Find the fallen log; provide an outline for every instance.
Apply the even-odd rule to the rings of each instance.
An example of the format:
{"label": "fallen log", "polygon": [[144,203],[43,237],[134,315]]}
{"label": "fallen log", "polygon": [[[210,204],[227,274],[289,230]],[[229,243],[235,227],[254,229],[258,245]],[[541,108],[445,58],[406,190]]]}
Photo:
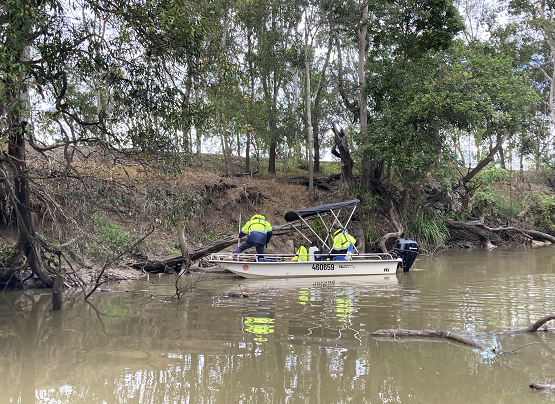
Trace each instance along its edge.
{"label": "fallen log", "polygon": [[[181,254],[171,255],[172,256],[147,258],[142,260],[138,260],[127,263],[135,269],[151,273],[168,272],[178,272],[183,262],[183,258]],[[189,261],[195,261],[214,253],[218,252],[237,243],[237,235],[233,234],[225,237],[215,242],[195,250],[189,250]],[[273,226],[273,235],[279,235],[286,234],[297,229],[305,228],[307,226],[287,224],[288,225],[281,225]]]}
{"label": "fallen log", "polygon": [[488,250],[496,247],[491,243],[490,238],[493,233],[488,227],[484,225],[483,220],[478,221],[466,222],[462,222],[449,220],[445,219],[444,221],[448,227],[459,230],[463,230],[472,233],[476,235]]}
{"label": "fallen log", "polygon": [[478,349],[495,353],[495,349],[489,348],[463,335],[449,331],[443,330],[419,330],[397,329],[383,329],[372,332],[370,335],[376,337],[389,337],[393,338],[412,337],[431,337],[448,339],[465,344]]}
{"label": "fallen log", "polygon": [[450,228],[466,231],[477,235],[488,249],[495,248],[491,242],[490,239],[492,235],[504,232],[509,233],[516,233],[521,235],[530,240],[549,241],[547,242],[555,243],[555,237],[545,233],[536,230],[520,228],[518,227],[504,226],[493,228],[486,226],[482,221],[462,222],[447,220],[443,220]]}
{"label": "fallen log", "polygon": [[540,327],[550,320],[555,320],[555,314],[551,314],[546,316],[545,316],[537,321],[533,324],[527,327],[507,327],[509,326],[501,327],[505,329],[498,332],[498,334],[521,333],[536,332],[540,331],[541,332],[555,332],[554,328],[547,328],[540,329]]}
{"label": "fallen log", "polygon": [[[313,178],[313,182],[316,187],[323,190],[328,191],[333,190],[333,184],[340,179],[340,175],[333,175],[326,178],[324,177],[317,177]],[[309,177],[303,176],[301,177],[296,177],[282,178],[275,180],[278,182],[309,186]]]}
{"label": "fallen log", "polygon": [[538,390],[554,390],[555,388],[555,384],[548,384],[536,383],[532,383],[528,386],[531,388]]}

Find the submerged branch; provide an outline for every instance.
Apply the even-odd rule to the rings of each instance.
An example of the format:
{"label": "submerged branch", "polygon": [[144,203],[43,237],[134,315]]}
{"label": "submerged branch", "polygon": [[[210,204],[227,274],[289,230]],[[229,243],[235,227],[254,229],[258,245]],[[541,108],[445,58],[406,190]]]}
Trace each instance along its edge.
{"label": "submerged branch", "polygon": [[524,333],[533,332],[555,332],[555,328],[548,328],[540,329],[540,327],[550,320],[555,320],[555,314],[551,314],[546,316],[545,316],[540,319],[533,324],[527,327],[502,327],[506,329],[498,333],[501,334]]}
{"label": "submerged branch", "polygon": [[528,386],[531,388],[539,390],[555,390],[555,384],[547,384],[537,383],[533,383]]}
{"label": "submerged branch", "polygon": [[147,238],[149,235],[153,233],[155,229],[152,225],[151,228],[147,231],[145,235],[119,254],[108,261],[104,265],[97,277],[97,279],[93,287],[89,292],[85,294],[85,299],[86,301],[96,290],[100,286],[105,282],[101,282],[102,276],[107,268],[114,262],[120,258],[124,255],[131,252],[134,248]]}
{"label": "submerged branch", "polygon": [[495,353],[495,349],[489,348],[467,337],[460,334],[444,330],[419,330],[397,329],[382,329],[371,333],[370,335],[376,337],[389,337],[393,338],[412,337],[431,337],[448,339],[465,344],[478,349]]}

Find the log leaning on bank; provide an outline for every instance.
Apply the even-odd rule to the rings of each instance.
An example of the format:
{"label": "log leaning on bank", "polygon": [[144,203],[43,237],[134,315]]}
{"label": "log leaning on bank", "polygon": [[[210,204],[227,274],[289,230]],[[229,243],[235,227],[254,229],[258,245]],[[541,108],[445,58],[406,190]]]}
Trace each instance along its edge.
{"label": "log leaning on bank", "polygon": [[[183,262],[183,258],[181,254],[168,256],[155,258],[149,258],[128,263],[135,269],[150,273],[167,272],[178,272]],[[226,248],[236,244],[238,235],[234,234],[225,237],[215,242],[195,250],[189,250],[189,258],[191,262],[205,257],[213,253],[219,252]],[[300,229],[307,226],[295,225],[288,224],[273,226],[273,235],[282,235],[292,232],[296,228]]]}
{"label": "log leaning on bank", "polygon": [[520,235],[528,240],[539,240],[544,242],[547,241],[555,244],[555,237],[545,233],[535,230],[516,227],[504,226],[494,228],[486,226],[483,220],[478,220],[470,222],[463,222],[453,221],[445,219],[444,221],[449,228],[461,230],[475,234],[477,236],[487,249],[495,248],[491,241],[492,236],[496,236],[501,233],[506,233],[516,235]]}

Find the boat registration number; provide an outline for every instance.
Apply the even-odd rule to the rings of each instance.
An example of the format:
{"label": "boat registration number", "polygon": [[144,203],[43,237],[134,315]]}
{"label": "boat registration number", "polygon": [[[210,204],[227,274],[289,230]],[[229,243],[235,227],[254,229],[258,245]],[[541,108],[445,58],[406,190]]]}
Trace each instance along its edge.
{"label": "boat registration number", "polygon": [[313,264],[312,267],[313,270],[334,270],[334,264],[328,263],[324,263],[326,264]]}

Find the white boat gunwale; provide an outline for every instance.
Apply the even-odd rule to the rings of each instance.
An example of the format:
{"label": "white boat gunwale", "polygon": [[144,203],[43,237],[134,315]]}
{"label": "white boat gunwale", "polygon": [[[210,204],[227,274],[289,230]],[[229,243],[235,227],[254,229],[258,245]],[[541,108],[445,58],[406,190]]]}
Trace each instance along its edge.
{"label": "white boat gunwale", "polygon": [[[354,245],[353,253],[335,255],[319,251],[331,251],[329,243],[332,232],[332,223],[339,223],[344,230],[351,220],[355,210],[360,201],[357,199],[349,201],[323,205],[287,212],[284,217],[303,238],[314,246],[314,242],[300,230],[306,228],[321,243],[318,252],[310,247],[307,256],[308,260],[293,260],[295,254],[279,254],[265,253],[263,261],[258,259],[258,254],[235,254],[227,252],[211,253],[210,262],[218,265],[244,278],[266,277],[272,278],[338,276],[377,275],[395,274],[401,267],[404,271],[408,271],[418,253],[417,243],[410,239],[397,240],[398,245],[401,240],[410,241],[393,251],[382,253],[360,253]],[[306,220],[320,219],[326,231],[327,235],[322,238]],[[343,209],[349,210],[342,225],[340,213]],[[409,254],[411,258],[408,264],[405,260]],[[325,217],[331,220],[331,224],[324,221]],[[318,260],[317,254],[327,260]],[[336,256],[344,259],[335,260]],[[297,225],[292,223],[299,221]]]}

